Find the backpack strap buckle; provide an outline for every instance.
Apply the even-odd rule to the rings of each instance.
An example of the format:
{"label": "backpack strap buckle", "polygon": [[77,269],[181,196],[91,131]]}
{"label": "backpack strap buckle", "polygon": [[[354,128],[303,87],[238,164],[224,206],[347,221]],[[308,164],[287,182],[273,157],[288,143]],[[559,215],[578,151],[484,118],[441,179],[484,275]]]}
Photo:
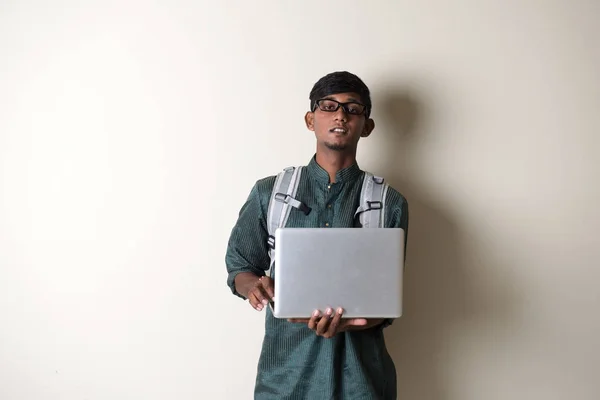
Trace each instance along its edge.
{"label": "backpack strap buckle", "polygon": [[365,211],[374,210],[381,210],[383,207],[383,203],[380,201],[368,201],[366,202],[368,207]]}
{"label": "backpack strap buckle", "polygon": [[275,248],[275,237],[273,235],[269,235],[267,242],[268,245],[271,250],[274,250]]}
{"label": "backpack strap buckle", "polygon": [[302,211],[305,215],[307,215],[311,212],[311,208],[309,207],[305,204],[295,199],[288,194],[278,193],[277,192],[273,198],[277,201],[282,202]]}

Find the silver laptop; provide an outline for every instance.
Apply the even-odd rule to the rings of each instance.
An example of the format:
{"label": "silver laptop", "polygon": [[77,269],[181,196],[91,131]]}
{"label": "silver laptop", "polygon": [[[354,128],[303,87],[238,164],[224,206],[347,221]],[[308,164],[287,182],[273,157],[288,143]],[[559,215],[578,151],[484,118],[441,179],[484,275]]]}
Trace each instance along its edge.
{"label": "silver laptop", "polygon": [[401,228],[279,228],[275,235],[275,299],[273,309],[274,316],[278,318],[309,318],[314,310],[318,309],[324,312],[327,307],[344,309],[344,318],[364,317],[369,318],[396,318],[402,316],[402,284],[404,264],[404,254],[405,232]]}

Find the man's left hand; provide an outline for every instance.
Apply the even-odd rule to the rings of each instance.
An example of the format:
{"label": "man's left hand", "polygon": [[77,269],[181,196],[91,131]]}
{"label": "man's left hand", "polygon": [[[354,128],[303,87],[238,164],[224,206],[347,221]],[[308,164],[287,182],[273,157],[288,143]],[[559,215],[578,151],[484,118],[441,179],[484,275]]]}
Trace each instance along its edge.
{"label": "man's left hand", "polygon": [[299,323],[304,323],[308,324],[309,329],[314,330],[318,336],[329,338],[333,337],[338,333],[350,330],[357,330],[366,329],[377,325],[383,321],[383,319],[372,319],[360,318],[342,319],[343,309],[338,308],[336,313],[330,307],[322,315],[319,310],[315,310],[311,318],[309,319],[289,319],[288,322]]}

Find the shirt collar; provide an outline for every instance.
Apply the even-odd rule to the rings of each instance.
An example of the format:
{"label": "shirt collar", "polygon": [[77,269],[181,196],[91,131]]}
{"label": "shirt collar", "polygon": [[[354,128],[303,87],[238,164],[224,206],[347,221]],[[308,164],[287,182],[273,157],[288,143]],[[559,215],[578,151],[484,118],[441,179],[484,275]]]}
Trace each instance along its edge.
{"label": "shirt collar", "polygon": [[[357,179],[360,175],[362,171],[359,167],[357,161],[350,166],[341,170],[336,173],[336,183],[349,182]],[[307,170],[312,177],[318,181],[326,184],[331,182],[330,181],[328,172],[323,169],[316,161],[316,155],[312,157],[312,158],[307,166]]]}

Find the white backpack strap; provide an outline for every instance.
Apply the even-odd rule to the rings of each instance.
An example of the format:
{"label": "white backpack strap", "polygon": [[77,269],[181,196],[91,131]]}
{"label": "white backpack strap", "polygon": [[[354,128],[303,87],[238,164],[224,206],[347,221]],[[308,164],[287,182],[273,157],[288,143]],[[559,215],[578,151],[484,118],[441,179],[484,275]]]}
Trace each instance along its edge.
{"label": "white backpack strap", "polygon": [[383,178],[375,176],[369,172],[365,172],[360,198],[360,205],[355,214],[359,216],[359,220],[363,228],[380,228],[384,226],[385,220],[385,200],[389,186]]}
{"label": "white backpack strap", "polygon": [[285,227],[290,213],[290,206],[299,209],[307,214],[310,212],[310,208],[295,199],[303,167],[290,167],[285,169],[277,175],[270,199],[267,217],[269,254],[271,261],[269,271],[272,269],[274,261],[275,237],[276,230],[280,227]]}

